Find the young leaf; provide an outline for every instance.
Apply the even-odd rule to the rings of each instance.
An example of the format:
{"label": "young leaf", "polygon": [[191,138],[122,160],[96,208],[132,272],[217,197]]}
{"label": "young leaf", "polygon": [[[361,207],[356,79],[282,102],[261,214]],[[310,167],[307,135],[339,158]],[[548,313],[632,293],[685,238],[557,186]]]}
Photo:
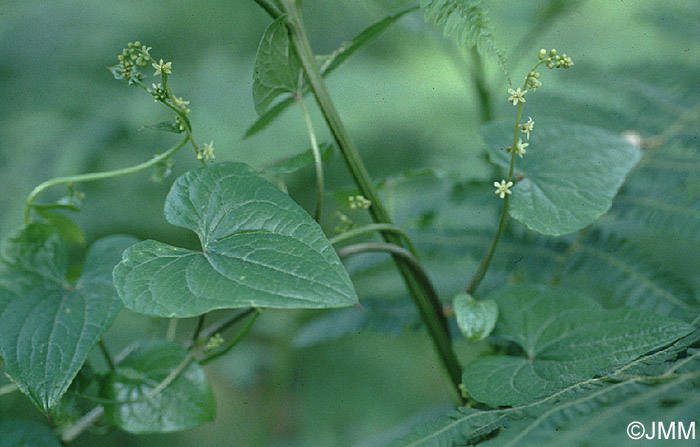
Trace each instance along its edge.
{"label": "young leaf", "polygon": [[239,163],[222,163],[195,169],[179,178],[169,192],[165,205],[166,219],[172,224],[190,229],[199,235],[202,250],[193,251],[150,240],[138,243],[125,252],[122,262],[114,269],[115,286],[126,307],[136,312],[159,316],[191,317],[216,309],[254,306],[278,308],[325,308],[349,306],[358,301],[350,279],[332,247],[315,221],[287,195],[255,173],[249,166]]}
{"label": "young leaf", "polygon": [[464,385],[471,396],[478,401],[497,406],[522,404],[552,393],[582,380],[613,370],[645,353],[669,344],[692,332],[694,328],[684,322],[631,308],[605,310],[589,297],[573,292],[549,289],[543,286],[517,285],[491,294],[490,298],[498,301],[501,317],[494,334],[517,343],[523,350],[526,356],[485,356],[467,365],[464,372]]}
{"label": "young leaf", "polygon": [[465,337],[469,340],[481,340],[489,336],[495,326],[498,316],[498,304],[493,300],[477,301],[470,295],[465,293],[461,293],[454,298],[453,305],[458,325]]}
{"label": "young leaf", "polygon": [[507,66],[504,53],[495,40],[487,15],[481,5],[481,0],[421,0],[420,7],[425,10],[425,21],[430,22],[439,27],[443,27],[443,33],[445,37],[451,37],[458,44],[466,48],[471,48],[475,46],[480,54],[495,56],[504,73],[508,74]]}
{"label": "young leaf", "polygon": [[301,67],[291,42],[286,23],[286,16],[281,16],[267,28],[259,45],[256,57],[253,85],[253,97],[256,112],[261,116],[270,104],[280,95],[288,92],[292,93],[298,91],[301,71]]}
{"label": "young leaf", "polygon": [[18,420],[0,421],[0,447],[60,447],[61,445],[51,431],[45,426],[33,421]]}
{"label": "young leaf", "polygon": [[72,220],[64,215],[53,212],[43,208],[35,208],[38,214],[40,214],[47,222],[51,224],[66,241],[80,245],[85,245],[85,236],[81,228]]}
{"label": "young leaf", "polygon": [[163,340],[159,340],[141,344],[118,363],[117,368],[107,376],[103,395],[110,400],[130,403],[105,405],[105,414],[109,421],[123,430],[136,434],[173,432],[196,427],[213,420],[215,416],[215,406],[214,397],[203,371],[199,364],[193,361],[189,362],[188,353],[180,344]]}
{"label": "young leaf", "polygon": [[3,261],[0,265],[0,352],[7,371],[22,392],[44,412],[49,412],[66,390],[86,359],[88,354],[109,327],[122,306],[112,284],[111,271],[119,260],[124,249],[136,241],[132,237],[110,236],[95,242],[88,251],[81,277],[74,283],[68,281],[66,277],[68,271],[66,245],[53,228],[45,224],[34,223],[23,228],[14,236],[4,241],[2,249]]}
{"label": "young leaf", "polygon": [[[367,44],[376,38],[405,14],[415,11],[417,7],[410,7],[390,15],[366,28],[350,41],[343,42],[331,55],[324,56],[320,64],[321,73],[324,77],[331,73],[353,54]],[[245,134],[245,138],[251,136],[262,130],[289,106],[294,103],[294,99],[290,97],[281,101],[263,113],[254,124],[249,127]],[[304,93],[308,90],[304,89]]]}
{"label": "young leaf", "polygon": [[[558,236],[576,231],[589,225],[610,209],[613,199],[630,171],[640,159],[640,151],[622,137],[601,129],[554,120],[537,119],[537,131],[533,132],[527,155],[516,159],[515,171],[523,177],[512,189],[512,196],[509,202],[509,214],[532,230],[545,234]],[[501,120],[484,126],[483,134],[491,150],[489,154],[493,161],[507,169],[510,163],[510,155],[503,149],[512,142],[512,122]]]}
{"label": "young leaf", "polygon": [[[275,175],[285,174],[289,174],[307,166],[314,164],[313,149],[309,149],[304,152],[289,158],[280,161],[265,169],[265,172]],[[323,143],[320,145],[321,157],[324,162],[329,160],[333,154],[335,146],[331,143]]]}

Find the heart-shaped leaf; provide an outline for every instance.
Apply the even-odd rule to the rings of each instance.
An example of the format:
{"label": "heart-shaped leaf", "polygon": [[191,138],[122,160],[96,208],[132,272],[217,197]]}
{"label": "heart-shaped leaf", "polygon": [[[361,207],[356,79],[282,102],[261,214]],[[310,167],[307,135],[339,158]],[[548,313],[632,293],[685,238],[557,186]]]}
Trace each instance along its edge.
{"label": "heart-shaped leaf", "polygon": [[215,416],[215,404],[213,395],[203,371],[199,364],[192,360],[185,349],[178,343],[161,340],[141,344],[118,363],[116,369],[107,376],[103,394],[109,400],[117,402],[128,402],[121,404],[105,404],[105,416],[115,425],[126,431],[139,434],[171,432],[193,428],[213,420]]}
{"label": "heart-shaped leaf", "polygon": [[461,293],[454,298],[453,305],[458,325],[465,337],[470,340],[481,340],[489,336],[495,326],[498,316],[498,304],[493,300],[477,301],[470,295],[465,293]]}
{"label": "heart-shaped leaf", "polygon": [[73,283],[67,279],[68,267],[65,242],[59,237],[55,229],[49,225],[34,223],[23,228],[16,234],[3,242],[0,270],[0,356],[4,360],[6,369],[19,388],[44,412],[48,412],[64,393],[83,364],[88,354],[111,324],[122,306],[112,283],[111,271],[118,262],[124,249],[136,241],[132,237],[112,236],[96,241],[88,251],[81,277]]}
{"label": "heart-shaped leaf", "polygon": [[332,247],[315,221],[287,195],[261,177],[244,163],[222,163],[194,169],[178,179],[167,196],[165,207],[166,219],[172,224],[192,229],[200,238],[202,250],[192,251],[149,240],[136,244],[124,253],[123,261],[114,269],[114,283],[126,307],[136,312],[164,317],[192,317],[215,309],[244,307],[301,308],[327,308],[348,306],[357,303],[357,297],[350,279]]}
{"label": "heart-shaped leaf", "polygon": [[60,447],[60,443],[48,428],[36,422],[20,420],[6,421],[0,422],[0,447]]}
{"label": "heart-shaped leaf", "polygon": [[497,301],[500,311],[500,318],[493,334],[515,342],[522,347],[526,356],[486,356],[468,364],[463,375],[464,384],[469,394],[478,401],[497,406],[522,404],[543,397],[568,386],[607,372],[646,353],[664,346],[692,332],[694,328],[682,321],[633,308],[604,309],[590,298],[574,292],[549,289],[543,286],[517,285],[495,292],[488,297]]}
{"label": "heart-shaped leaf", "polygon": [[281,16],[268,26],[259,45],[256,57],[253,85],[253,97],[256,112],[260,115],[264,113],[268,106],[281,94],[299,90],[299,85],[301,69],[297,56],[291,44],[286,23],[286,16]]}
{"label": "heart-shaped leaf", "polygon": [[[515,172],[523,178],[515,183],[508,206],[509,214],[532,230],[549,235],[561,235],[573,232],[588,226],[610,209],[613,199],[622,185],[627,175],[639,160],[641,151],[621,136],[599,128],[543,118],[537,120],[527,152],[522,158],[516,157]],[[491,149],[490,156],[493,161],[507,169],[511,155],[504,150],[512,144],[513,122],[506,120],[499,120],[483,127],[483,135]]]}

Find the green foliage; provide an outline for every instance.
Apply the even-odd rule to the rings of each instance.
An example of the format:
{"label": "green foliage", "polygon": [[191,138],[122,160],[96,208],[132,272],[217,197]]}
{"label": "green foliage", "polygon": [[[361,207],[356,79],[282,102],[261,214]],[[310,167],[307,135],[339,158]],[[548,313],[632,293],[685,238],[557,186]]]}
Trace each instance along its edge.
{"label": "green foliage", "polygon": [[[528,154],[516,162],[516,171],[522,178],[513,188],[514,195],[509,204],[509,214],[532,230],[549,235],[562,235],[579,230],[589,225],[610,209],[613,199],[622,185],[627,175],[640,158],[640,151],[620,136],[591,127],[542,119],[537,119],[537,130],[533,133]],[[505,168],[510,164],[510,156],[504,151],[513,125],[506,121],[498,121],[484,127],[484,136],[491,149],[489,155],[493,161]]]}
{"label": "green foliage", "polygon": [[169,223],[193,230],[199,237],[202,249],[193,251],[150,240],[136,244],[124,253],[123,261],[114,269],[115,286],[127,308],[149,315],[187,317],[199,315],[217,309],[252,306],[282,308],[319,308],[348,306],[358,302],[352,284],[331,246],[316,223],[285,194],[262,178],[246,165],[238,163],[222,163],[198,168],[181,177],[175,182],[166,199],[165,214]]}
{"label": "green foliage", "polygon": [[202,369],[197,363],[192,361],[191,355],[178,343],[161,340],[141,343],[124,357],[117,365],[116,369],[107,375],[102,395],[114,403],[105,405],[105,414],[109,421],[123,430],[134,433],[163,433],[184,430],[198,426],[213,420],[215,416],[215,407],[214,396]]}
{"label": "green foliage", "polygon": [[4,421],[0,422],[0,447],[60,447],[60,444],[53,434],[44,426],[35,422],[15,420],[17,421]]}
{"label": "green foliage", "polygon": [[490,55],[496,58],[503,71],[507,74],[508,72],[504,51],[497,44],[486,13],[481,5],[481,0],[421,0],[420,6],[425,10],[425,21],[443,28],[444,36],[453,38],[457,44],[466,48],[475,47],[481,55]]}
{"label": "green foliage", "polygon": [[481,340],[489,336],[495,326],[498,316],[498,304],[493,300],[477,301],[468,294],[463,293],[456,296],[453,301],[453,305],[456,319],[461,331],[468,340]]}
{"label": "green foliage", "polygon": [[291,44],[286,23],[286,17],[282,16],[273,22],[266,30],[259,45],[256,58],[253,85],[253,97],[256,111],[259,115],[263,114],[271,103],[280,95],[284,93],[297,93],[301,90],[303,78],[295,51]]}
{"label": "green foliage", "polygon": [[66,244],[50,225],[36,223],[24,227],[3,243],[0,270],[0,325],[3,329],[0,341],[0,356],[9,375],[21,390],[44,412],[49,412],[63,395],[82,366],[91,350],[110,326],[122,306],[111,281],[112,269],[118,262],[123,250],[136,241],[132,237],[110,236],[94,243],[87,254],[80,278],[75,281],[70,280]]}
{"label": "green foliage", "polygon": [[635,309],[622,307],[614,310],[605,310],[589,298],[574,292],[563,290],[554,291],[540,286],[517,285],[494,293],[489,296],[498,303],[501,316],[494,335],[518,344],[524,352],[524,356],[488,356],[480,358],[465,367],[464,384],[470,395],[478,401],[495,406],[512,406],[526,403],[561,390],[571,385],[611,371],[643,354],[665,346],[692,332],[693,328],[686,323]]}

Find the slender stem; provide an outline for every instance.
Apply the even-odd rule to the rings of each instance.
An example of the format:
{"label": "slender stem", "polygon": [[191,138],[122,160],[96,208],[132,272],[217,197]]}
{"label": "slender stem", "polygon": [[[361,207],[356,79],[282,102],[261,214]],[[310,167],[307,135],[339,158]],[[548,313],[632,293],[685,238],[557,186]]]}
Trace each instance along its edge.
{"label": "slender stem", "polygon": [[176,337],[177,332],[178,320],[177,318],[170,318],[168,321],[168,325],[166,330],[165,339],[169,341],[174,341]]}
{"label": "slender stem", "polygon": [[392,232],[402,236],[413,256],[417,256],[415,248],[406,234],[398,227],[392,224],[369,224],[364,226],[347,231],[329,239],[329,242],[334,245],[352,238],[366,234],[372,233],[378,231]]}
{"label": "slender stem", "polygon": [[86,430],[97,422],[104,414],[104,407],[100,405],[91,410],[75,423],[64,430],[61,436],[61,440],[65,443],[71,442]]}
{"label": "slender stem", "polygon": [[198,318],[197,323],[197,325],[193,334],[190,340],[194,343],[198,339],[203,328],[206,315],[207,314],[203,314]]}
{"label": "slender stem", "polygon": [[298,93],[294,93],[293,97],[299,106],[303,115],[309,138],[313,155],[316,174],[317,192],[317,202],[314,217],[318,223],[320,220],[324,193],[324,176],[322,155],[319,147],[311,118],[309,113],[302,98],[302,95]]}
{"label": "slender stem", "polygon": [[[410,251],[403,247],[390,243],[381,243],[365,242],[343,247],[337,250],[338,256],[342,258],[357,254],[371,252],[387,252],[402,258],[411,268],[415,273],[418,279],[425,282],[430,282],[429,278],[422,266],[420,262]],[[438,299],[437,294],[432,298]]]}
{"label": "slender stem", "polygon": [[254,323],[260,314],[262,309],[255,308],[246,324],[231,342],[225,348],[221,349],[207,357],[198,362],[202,365],[204,365],[217,358],[226,354],[242,340],[250,331]]}
{"label": "slender stem", "polygon": [[[236,313],[221,321],[217,322],[212,325],[201,331],[200,338],[205,338],[210,336],[216,333],[222,332],[226,330],[245,318],[256,310],[253,308],[249,308],[242,312]],[[194,346],[196,339],[186,343],[185,345],[188,349]]]}
{"label": "slender stem", "polygon": [[134,166],[110,171],[77,175],[71,176],[59,177],[46,181],[35,187],[29,195],[25,204],[24,217],[25,223],[30,223],[30,211],[32,204],[38,195],[45,190],[51,187],[62,184],[69,184],[93,181],[131,174],[147,169],[162,161],[167,159],[180,149],[189,141],[188,137],[162,154],[160,154],[147,161]]}
{"label": "slender stem", "polygon": [[[466,288],[466,293],[473,294],[480,284],[488,270],[500,238],[507,225],[508,219],[508,214],[507,209],[509,201],[510,195],[507,194],[503,200],[503,205],[496,234],[485,256],[482,260],[477,270]],[[508,183],[513,181],[515,157],[517,151],[515,146],[517,146],[523,107],[523,102],[518,102],[518,107],[512,146],[511,147],[511,156],[507,180]],[[538,66],[545,62],[540,60],[528,73],[523,84],[522,90],[526,89],[528,81],[531,75]]]}
{"label": "slender stem", "polygon": [[98,343],[99,348],[107,364],[110,371],[114,371],[115,369],[115,365],[113,360],[112,357],[107,349],[106,345],[104,343],[102,339]]}
{"label": "slender stem", "polygon": [[282,14],[278,7],[270,0],[253,0],[261,7],[274,19],[278,18]]}
{"label": "slender stem", "polygon": [[[343,155],[350,172],[362,195],[371,201],[370,214],[376,223],[392,224],[390,216],[384,207],[360,156],[342,121],[328,92],[308,39],[301,15],[293,0],[284,0],[284,9],[287,14],[291,37],[310,86],[327,123]],[[459,388],[461,381],[461,367],[452,347],[447,322],[442,312],[442,307],[431,283],[419,281],[410,265],[400,256],[392,253],[398,269],[430,335],[439,357],[451,380],[456,397],[461,404],[463,402]],[[395,233],[383,231],[382,236],[386,242],[401,246],[401,237]]]}

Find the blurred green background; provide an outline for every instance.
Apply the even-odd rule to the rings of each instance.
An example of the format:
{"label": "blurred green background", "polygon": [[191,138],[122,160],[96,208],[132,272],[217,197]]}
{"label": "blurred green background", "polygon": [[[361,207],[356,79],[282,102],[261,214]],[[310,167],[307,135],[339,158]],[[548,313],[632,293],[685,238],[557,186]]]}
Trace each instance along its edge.
{"label": "blurred green background", "polygon": [[[254,58],[259,39],[271,19],[251,0],[194,2],[182,0],[126,1],[0,1],[0,235],[4,237],[22,222],[23,201],[35,185],[54,176],[113,169],[138,163],[175,143],[179,137],[141,128],[173,117],[141,91],[114,80],[108,69],[127,42],[137,40],[153,47],[152,56],[174,62],[170,83],[176,94],[189,100],[194,133],[200,144],[214,140],[217,160],[237,160],[259,167],[307,149],[308,141],[299,111],[292,107],[262,133],[243,140],[243,133],[256,120],[251,93]],[[265,312],[250,337],[226,358],[206,368],[219,403],[216,422],[185,433],[139,437],[112,431],[85,434],[73,446],[370,446],[391,438],[418,418],[449,408],[452,396],[426,335],[419,331],[391,337],[362,332],[339,341],[310,348],[293,348],[291,341],[300,325],[317,312]],[[482,157],[478,129],[480,113],[471,79],[471,58],[424,21],[420,11],[407,16],[329,76],[328,83],[338,109],[374,176],[379,178],[402,170],[430,167],[450,172],[462,179],[489,180],[491,171]],[[605,85],[621,66],[699,66],[700,10],[696,1],[588,1],[485,2],[499,43],[507,52],[513,82],[518,85],[542,47],[561,49],[574,58],[574,70],[543,72],[544,94],[527,98],[534,110],[567,112],[566,96],[590,99],[591,105],[612,100],[584,80],[586,75]],[[187,246],[196,243],[192,235],[166,224],[161,208],[172,179],[197,165],[192,151],[185,149],[177,155],[173,176],[160,183],[148,182],[149,172],[80,186],[86,197],[83,210],[76,218],[90,242],[106,234],[125,233]],[[385,15],[415,2],[396,0],[304,0],[304,15],[316,53],[327,53]],[[164,322],[122,312],[105,341],[116,352],[138,338],[164,335]],[[0,397],[0,418],[43,419],[21,394],[15,393]],[[486,61],[487,78],[493,94],[495,116],[509,116],[505,78],[492,61]],[[314,205],[314,176],[307,168],[288,182],[290,194],[309,210]],[[620,131],[633,124],[645,136],[655,132],[641,110],[638,122],[616,124],[591,114],[581,119]],[[327,171],[329,190],[351,184],[340,157],[335,157]],[[466,360],[484,347],[458,342],[459,355]],[[331,141],[320,116],[312,106],[320,141]],[[566,10],[554,19],[545,20],[547,8],[557,4]],[[45,201],[62,196],[66,190],[55,188],[40,197]],[[360,298],[372,291],[367,283],[358,283]],[[323,220],[330,224],[332,216],[329,210]]]}

